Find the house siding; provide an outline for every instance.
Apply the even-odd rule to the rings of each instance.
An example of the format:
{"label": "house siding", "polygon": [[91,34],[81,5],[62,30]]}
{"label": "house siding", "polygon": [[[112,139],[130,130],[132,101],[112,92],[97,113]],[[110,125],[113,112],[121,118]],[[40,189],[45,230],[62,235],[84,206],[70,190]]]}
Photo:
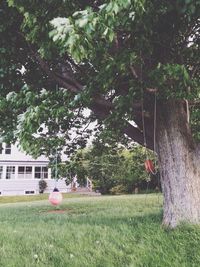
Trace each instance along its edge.
{"label": "house siding", "polygon": [[[2,145],[3,149],[0,155],[0,196],[17,195],[24,195],[26,191],[36,194],[40,193],[39,192],[39,181],[42,177],[47,183],[47,187],[45,190],[46,193],[50,193],[55,186],[62,192],[69,192],[72,188],[66,186],[64,179],[60,180],[56,182],[51,176],[51,172],[50,168],[46,169],[48,166],[48,161],[43,155],[37,159],[33,159],[31,156],[27,155],[18,149],[17,145],[11,145],[11,154],[5,154],[5,144]],[[39,170],[38,169],[42,172],[38,175],[35,174],[35,170]],[[20,170],[23,170],[23,166],[25,171],[21,173]],[[36,178],[37,175],[40,178]]]}
{"label": "house siding", "polygon": [[[38,184],[39,180],[38,179],[32,180],[23,179],[19,180],[5,180],[1,179],[0,182],[0,195],[3,196],[25,195],[25,191],[34,191],[34,194],[39,194],[39,188]],[[67,187],[64,180],[59,180],[56,184],[56,186],[59,190],[61,192],[70,192],[71,190],[71,188]],[[48,193],[52,192],[55,186],[55,180],[51,179],[45,179],[45,180],[47,183],[47,188],[44,193]]]}

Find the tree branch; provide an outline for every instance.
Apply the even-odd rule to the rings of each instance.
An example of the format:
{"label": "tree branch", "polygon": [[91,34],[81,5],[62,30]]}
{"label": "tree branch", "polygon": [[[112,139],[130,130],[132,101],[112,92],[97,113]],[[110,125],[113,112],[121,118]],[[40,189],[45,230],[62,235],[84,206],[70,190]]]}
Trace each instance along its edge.
{"label": "tree branch", "polygon": [[38,62],[42,69],[49,77],[50,78],[56,82],[61,86],[68,89],[73,93],[79,93],[81,91],[81,87],[74,84],[72,83],[75,81],[68,77],[63,78],[62,76],[55,74],[51,68],[50,67],[48,63],[48,62],[41,58],[39,54],[38,53],[34,53],[34,56]]}
{"label": "tree branch", "polygon": [[[124,134],[125,134],[136,142],[143,146],[145,145],[144,142],[144,138],[143,134],[140,130],[129,123],[127,123],[127,127],[124,128]],[[147,149],[148,148],[152,150],[154,149],[153,140],[147,137],[146,140],[147,144],[146,142]]]}
{"label": "tree branch", "polygon": [[[34,53],[34,55],[39,64],[44,72],[48,75],[50,79],[54,80],[59,85],[67,89],[73,93],[77,94],[82,92],[84,88],[85,87],[76,81],[76,80],[69,76],[70,75],[66,72],[65,71],[64,75],[57,72],[53,72],[48,63],[48,62],[41,58],[39,54],[38,53]],[[105,99],[102,95],[96,94],[94,97],[92,102],[89,108],[90,108],[99,119],[103,120],[109,115],[112,110],[114,110],[114,106],[112,102],[108,100]],[[144,139],[142,131],[130,124],[130,123],[126,122],[126,126],[123,131],[127,136],[133,139],[133,141],[137,142],[142,145],[144,145]],[[147,138],[147,144],[146,144],[148,148],[153,149],[153,146],[151,138]],[[140,108],[141,104],[142,103],[136,103],[132,105],[135,106],[136,109]]]}

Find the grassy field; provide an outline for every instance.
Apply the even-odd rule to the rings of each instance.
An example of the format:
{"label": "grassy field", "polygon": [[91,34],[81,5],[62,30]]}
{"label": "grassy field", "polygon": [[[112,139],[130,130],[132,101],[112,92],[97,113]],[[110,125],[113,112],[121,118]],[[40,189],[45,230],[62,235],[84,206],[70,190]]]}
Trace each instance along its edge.
{"label": "grassy field", "polygon": [[34,266],[77,267],[171,267],[200,267],[200,227],[182,226],[175,230],[171,231],[162,228],[161,224],[162,210],[161,206],[162,198],[155,195],[130,195],[128,196],[118,196],[71,198],[65,198],[59,210],[55,210],[45,200],[10,204],[4,204],[0,205],[0,266],[5,267],[30,267]]}
{"label": "grassy field", "polygon": [[[0,204],[6,203],[10,203],[27,202],[38,201],[43,200],[47,200],[49,195],[49,194],[44,193],[44,194],[33,195],[15,196],[0,196]],[[70,198],[74,198],[83,197],[87,195],[83,195],[75,193],[67,193],[62,195],[65,200],[65,198],[69,199]]]}

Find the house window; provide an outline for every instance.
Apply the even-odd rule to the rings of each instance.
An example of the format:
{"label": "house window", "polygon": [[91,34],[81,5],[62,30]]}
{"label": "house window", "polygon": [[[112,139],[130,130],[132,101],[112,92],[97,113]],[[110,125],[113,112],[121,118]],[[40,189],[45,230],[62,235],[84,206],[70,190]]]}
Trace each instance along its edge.
{"label": "house window", "polygon": [[27,190],[26,189],[25,194],[35,194],[35,191],[33,190]]}
{"label": "house window", "polygon": [[11,145],[10,144],[6,144],[5,149],[5,154],[11,154]]}
{"label": "house window", "polygon": [[1,142],[0,144],[0,153],[1,155],[3,151],[3,147]]}
{"label": "house window", "polygon": [[38,179],[47,179],[48,177],[48,169],[47,167],[37,166],[35,168],[35,178]]}
{"label": "house window", "polygon": [[32,177],[32,167],[30,166],[19,166],[18,169],[18,178],[21,179],[31,179]]}
{"label": "house window", "polygon": [[3,177],[3,166],[0,166],[0,179],[4,178]]}
{"label": "house window", "polygon": [[7,166],[6,171],[6,179],[14,179],[15,177],[15,166]]}

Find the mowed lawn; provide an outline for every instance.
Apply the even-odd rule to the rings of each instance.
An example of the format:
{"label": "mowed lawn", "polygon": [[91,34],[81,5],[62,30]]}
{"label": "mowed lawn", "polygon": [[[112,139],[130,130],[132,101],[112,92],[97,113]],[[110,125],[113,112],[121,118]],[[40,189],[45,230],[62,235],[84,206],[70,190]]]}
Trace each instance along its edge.
{"label": "mowed lawn", "polygon": [[34,266],[77,267],[146,267],[174,267],[172,266],[181,267],[200,267],[200,227],[190,226],[184,225],[175,230],[170,231],[161,227],[162,209],[162,197],[155,195],[128,195],[126,196],[75,197],[73,198],[65,198],[59,210],[56,210],[44,200],[19,203],[5,204],[0,204],[0,266],[5,267],[30,267]]}

